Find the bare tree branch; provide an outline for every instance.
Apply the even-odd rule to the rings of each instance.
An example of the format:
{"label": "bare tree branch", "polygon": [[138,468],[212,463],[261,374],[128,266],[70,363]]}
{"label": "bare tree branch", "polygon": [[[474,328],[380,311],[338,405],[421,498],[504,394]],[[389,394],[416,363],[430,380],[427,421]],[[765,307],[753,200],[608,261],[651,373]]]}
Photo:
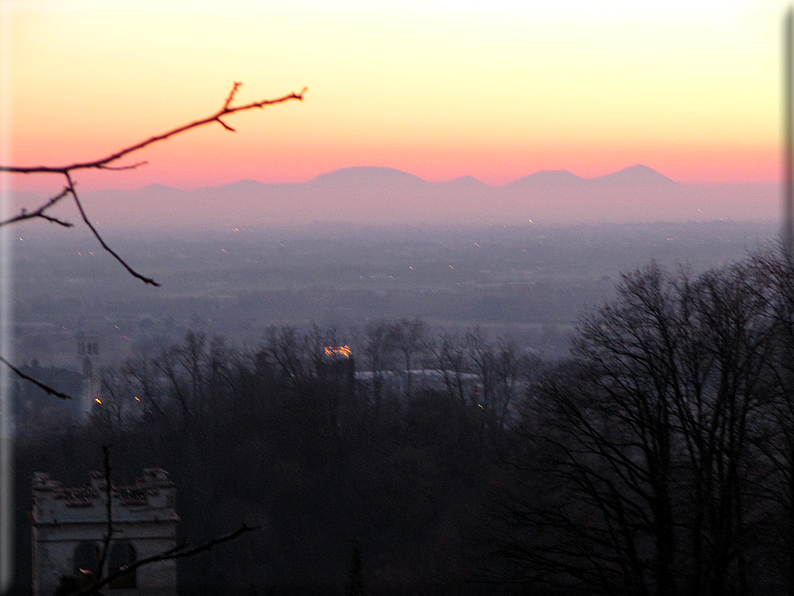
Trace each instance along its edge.
{"label": "bare tree branch", "polygon": [[[110,165],[124,157],[157,142],[165,140],[181,133],[216,121],[229,131],[235,132],[233,128],[227,125],[221,118],[235,113],[296,100],[302,101],[307,88],[302,89],[299,93],[290,93],[278,98],[261,100],[235,107],[231,105],[242,83],[235,82],[221,109],[210,116],[176,128],[120,150],[103,158],[87,162],[80,162],[58,167],[44,166],[24,167],[0,165],[0,172],[28,174],[41,174],[52,173],[64,175],[67,186],[58,194],[46,201],[35,210],[30,212],[23,208],[19,214],[6,220],[0,222],[0,227],[19,222],[38,218],[66,227],[73,227],[72,223],[64,221],[46,212],[68,196],[72,197],[84,223],[96,238],[104,250],[119,262],[131,275],[147,284],[158,287],[160,284],[153,279],[137,272],[105,242],[98,230],[91,223],[77,193],[72,175],[74,171],[88,169],[111,170],[116,171],[134,169],[148,162],[144,161],[128,165]],[[0,356],[0,361],[8,366],[19,376],[32,382],[49,394],[67,400],[69,396],[55,390],[23,373]]]}
{"label": "bare tree branch", "polygon": [[69,596],[87,596],[98,594],[100,589],[117,579],[134,571],[140,567],[163,561],[175,560],[190,557],[210,550],[215,547],[234,540],[247,533],[261,530],[261,526],[250,526],[244,523],[235,530],[225,535],[212,539],[194,547],[190,547],[189,543],[185,542],[165,551],[133,562],[95,581],[90,585],[74,593]]}
{"label": "bare tree branch", "polygon": [[49,386],[26,374],[12,364],[0,355],[0,362],[9,368],[21,378],[35,385],[50,395],[52,395],[61,399],[73,399],[69,395],[61,392]]}
{"label": "bare tree branch", "polygon": [[76,191],[71,175],[67,172],[65,175],[69,184],[68,189],[73,198],[84,223],[91,231],[105,251],[115,258],[132,276],[143,281],[145,283],[157,287],[161,286],[158,282],[137,272],[130,266],[113,250],[108,246],[95,227],[91,223],[84,209]]}
{"label": "bare tree branch", "polygon": [[112,471],[110,461],[110,446],[106,444],[102,446],[103,454],[103,461],[105,485],[106,509],[106,522],[107,530],[103,540],[103,544],[101,553],[98,564],[98,573],[100,577],[104,574],[105,565],[107,561],[113,534],[115,533],[113,525],[112,508]]}
{"label": "bare tree branch", "polygon": [[133,572],[140,567],[163,561],[175,560],[190,557],[210,550],[215,547],[234,540],[247,533],[260,530],[262,526],[253,526],[243,523],[235,530],[192,547],[186,541],[166,550],[147,557],[130,562],[129,564],[107,573],[105,571],[113,535],[117,533],[113,526],[112,507],[112,470],[110,462],[110,445],[102,445],[103,454],[106,503],[106,532],[103,538],[103,545],[97,567],[97,578],[87,586],[74,592],[70,592],[68,596],[87,596],[101,594],[100,590],[117,579]]}
{"label": "bare tree branch", "polygon": [[146,160],[132,164],[124,166],[111,166],[103,165],[97,167],[101,169],[116,171],[120,171],[136,169],[141,166],[150,163]]}
{"label": "bare tree branch", "polygon": [[53,206],[71,193],[68,187],[60,193],[46,202],[35,211],[29,212],[23,208],[19,215],[13,217],[7,220],[0,222],[0,227],[10,224],[30,219],[38,218],[42,218],[65,227],[73,227],[73,224],[66,222],[45,214],[45,211]]}
{"label": "bare tree branch", "polygon": [[302,101],[307,88],[298,93],[293,92],[275,99],[266,99],[235,107],[231,105],[242,83],[235,82],[221,109],[210,116],[173,129],[165,133],[157,135],[100,159],[58,167],[46,166],[21,167],[0,165],[0,172],[31,174],[56,173],[66,177],[67,187],[58,195],[52,198],[31,213],[24,210],[18,215],[0,223],[0,227],[13,223],[36,218],[41,218],[68,227],[73,225],[49,215],[45,212],[69,194],[73,197],[83,220],[100,243],[104,250],[111,254],[132,276],[150,285],[159,286],[153,279],[140,274],[133,269],[116,253],[108,246],[87,216],[77,195],[72,177],[74,171],[88,169],[121,170],[134,169],[148,162],[144,161],[129,165],[115,166],[109,165],[126,156],[157,142],[162,141],[186,131],[211,123],[217,122],[229,131],[236,132],[220,118],[235,113],[296,100]]}
{"label": "bare tree branch", "polygon": [[307,88],[302,89],[299,93],[292,92],[276,99],[266,99],[235,107],[230,105],[242,83],[236,82],[233,87],[222,108],[217,112],[210,116],[173,129],[165,133],[151,137],[141,142],[118,151],[101,159],[85,162],[77,162],[69,165],[57,167],[45,166],[20,167],[16,166],[0,166],[0,172],[20,173],[25,174],[56,173],[64,174],[76,170],[102,168],[121,158],[156,142],[162,141],[181,133],[213,122],[220,122],[221,117],[239,112],[283,103],[293,100],[302,101]]}
{"label": "bare tree branch", "polygon": [[223,109],[228,109],[236,94],[240,87],[243,84],[239,82],[235,82],[232,89],[231,89],[230,93],[227,97],[224,104]]}

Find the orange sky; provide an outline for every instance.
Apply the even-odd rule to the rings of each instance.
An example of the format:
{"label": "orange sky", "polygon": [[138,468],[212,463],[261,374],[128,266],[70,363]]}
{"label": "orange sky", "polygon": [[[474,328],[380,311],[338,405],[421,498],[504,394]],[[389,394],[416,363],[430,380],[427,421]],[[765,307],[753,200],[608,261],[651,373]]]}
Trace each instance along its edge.
{"label": "orange sky", "polygon": [[[83,188],[135,188],[153,183],[192,188],[250,178],[262,181],[303,181],[328,170],[355,165],[380,165],[406,170],[430,181],[470,174],[489,184],[503,184],[541,169],[567,169],[581,176],[596,176],[641,162],[681,182],[764,181],[779,177],[780,35],[784,2],[776,0],[668,1],[652,8],[625,1],[539,3],[522,1],[404,1],[296,0],[277,2],[147,2],[55,0],[2,0],[2,164],[53,165],[97,157],[217,110],[235,80],[245,83],[238,97],[241,103],[308,88],[307,100],[230,117],[235,135],[215,126],[191,132],[135,157],[151,163],[133,172],[82,173],[76,178]],[[19,188],[59,187],[60,180],[14,176],[9,184]]]}

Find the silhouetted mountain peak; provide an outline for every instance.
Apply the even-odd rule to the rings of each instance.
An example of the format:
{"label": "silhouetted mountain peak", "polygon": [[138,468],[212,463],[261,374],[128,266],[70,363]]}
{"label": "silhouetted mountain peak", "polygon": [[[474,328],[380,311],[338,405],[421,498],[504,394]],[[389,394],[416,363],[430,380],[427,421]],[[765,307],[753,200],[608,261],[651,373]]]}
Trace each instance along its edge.
{"label": "silhouetted mountain peak", "polygon": [[542,170],[518,179],[508,185],[512,187],[557,187],[579,185],[583,183],[583,179],[566,170]]}
{"label": "silhouetted mountain peak", "polygon": [[394,168],[371,166],[360,166],[337,169],[314,177],[309,183],[313,185],[333,186],[348,185],[412,185],[425,183],[422,179],[412,174]]}
{"label": "silhouetted mountain peak", "polygon": [[676,182],[651,168],[645,165],[637,164],[612,173],[590,179],[589,182],[597,184],[620,185],[637,185],[641,186],[650,185],[660,185],[677,184]]}

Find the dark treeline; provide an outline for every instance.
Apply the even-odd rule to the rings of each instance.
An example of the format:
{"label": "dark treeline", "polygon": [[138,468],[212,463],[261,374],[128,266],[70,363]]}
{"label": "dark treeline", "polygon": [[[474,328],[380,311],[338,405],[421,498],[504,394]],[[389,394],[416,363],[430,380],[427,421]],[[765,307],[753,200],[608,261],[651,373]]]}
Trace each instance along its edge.
{"label": "dark treeline", "polygon": [[[222,340],[191,332],[180,344],[140,353],[117,369],[103,371],[102,396],[87,425],[55,429],[23,424],[17,439],[19,589],[29,578],[29,482],[32,471],[47,471],[66,484],[83,484],[90,469],[101,469],[101,444],[111,444],[117,483],[131,480],[145,467],[164,467],[177,485],[180,534],[197,542],[226,532],[244,521],[264,529],[206,554],[179,563],[181,593],[370,593],[514,593],[640,595],[794,594],[794,292],[794,264],[768,252],[704,274],[669,273],[654,265],[624,276],[612,303],[581,318],[568,361],[546,364],[505,338],[490,340],[476,328],[459,333],[435,332],[418,320],[374,322],[347,336],[337,330],[273,328],[250,353],[233,349]],[[354,351],[328,350],[349,344]]]}
{"label": "dark treeline", "polygon": [[353,357],[344,352],[347,342],[337,330],[272,328],[256,351],[240,352],[221,340],[190,332],[180,344],[138,354],[118,368],[102,370],[102,395],[87,424],[53,428],[51,419],[20,421],[17,440],[18,582],[22,592],[30,576],[30,479],[33,471],[46,471],[66,485],[83,485],[91,469],[102,469],[100,445],[111,444],[115,482],[131,482],[145,467],[163,467],[176,484],[180,535],[197,543],[226,533],[243,522],[263,529],[204,555],[180,562],[179,579],[181,593],[266,593],[275,586],[277,593],[344,593],[358,557],[357,581],[370,593],[398,593],[431,587],[455,593],[467,589],[474,578],[472,533],[485,503],[500,441],[540,363],[506,339],[490,341],[476,328],[457,334],[433,334],[421,320],[377,321],[360,330]]}

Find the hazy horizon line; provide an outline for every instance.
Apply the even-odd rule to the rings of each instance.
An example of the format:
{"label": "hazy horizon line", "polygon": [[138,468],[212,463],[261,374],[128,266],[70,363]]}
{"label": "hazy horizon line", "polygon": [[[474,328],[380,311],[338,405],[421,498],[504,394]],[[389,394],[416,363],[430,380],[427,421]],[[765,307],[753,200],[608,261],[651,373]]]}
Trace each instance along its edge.
{"label": "hazy horizon line", "polygon": [[[565,168],[553,169],[542,169],[523,175],[501,184],[490,184],[469,173],[439,180],[426,179],[409,171],[390,166],[374,165],[365,165],[345,166],[321,172],[303,180],[283,181],[264,181],[253,178],[243,178],[217,183],[210,183],[198,186],[177,186],[173,184],[160,182],[151,182],[135,187],[123,187],[113,186],[84,188],[83,192],[128,192],[160,187],[166,189],[185,191],[218,188],[246,182],[264,185],[299,185],[308,184],[324,176],[351,170],[379,170],[408,175],[426,184],[447,184],[461,180],[469,179],[491,189],[505,188],[540,174],[569,174],[581,183],[588,184],[630,170],[642,168],[650,171],[654,174],[666,178],[675,185],[682,187],[737,185],[773,185],[782,183],[780,179],[758,180],[717,180],[690,182],[684,182],[673,179],[654,168],[640,163],[635,164],[594,176],[580,176]],[[46,193],[51,191],[14,188],[13,183],[9,183],[4,190],[13,193],[29,193],[33,194]],[[537,187],[544,187],[541,183]]]}

